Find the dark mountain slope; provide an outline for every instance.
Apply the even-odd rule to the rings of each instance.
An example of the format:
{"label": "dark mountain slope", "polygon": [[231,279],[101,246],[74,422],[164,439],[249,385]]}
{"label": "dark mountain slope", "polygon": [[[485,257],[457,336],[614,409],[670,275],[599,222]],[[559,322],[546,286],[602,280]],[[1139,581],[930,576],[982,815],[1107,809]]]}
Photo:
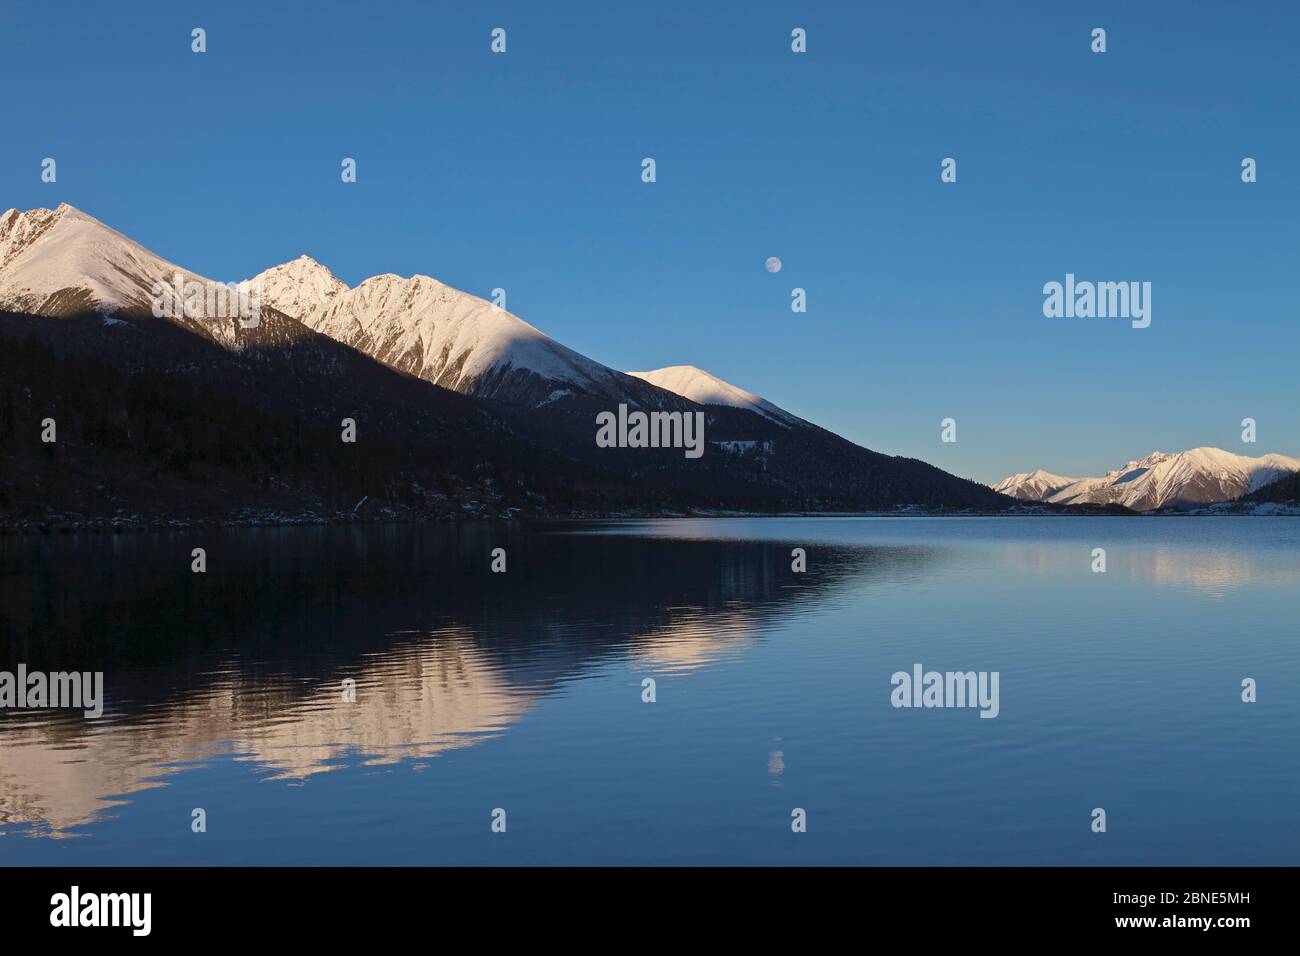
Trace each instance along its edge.
{"label": "dark mountain slope", "polygon": [[1238,499],[1243,502],[1256,503],[1274,502],[1279,503],[1300,503],[1300,473],[1285,475],[1266,485]]}
{"label": "dark mountain slope", "polygon": [[[578,397],[535,410],[463,396],[398,372],[268,310],[258,330],[239,330],[233,350],[192,328],[142,315],[42,317],[0,314],[0,512],[9,522],[118,516],[124,521],[276,519],[306,513],[348,515],[364,497],[363,515],[388,506],[400,515],[500,514],[507,509],[545,515],[678,512],[685,509],[784,510],[863,510],[912,503],[928,506],[997,508],[1002,498],[922,463],[874,454],[819,429],[788,430],[748,411],[709,406],[705,457],[688,461],[680,449],[601,449],[594,442],[597,400]],[[355,419],[359,441],[348,445],[340,440],[342,418]],[[55,418],[58,442],[41,444],[41,420]],[[731,452],[723,441],[754,443]]]}
{"label": "dark mountain slope", "polygon": [[[638,482],[665,482],[678,493],[700,483],[727,497],[743,499],[748,510],[864,511],[892,509],[905,504],[928,508],[1003,510],[1015,502],[981,484],[961,479],[920,461],[884,455],[865,449],[815,425],[784,426],[748,409],[687,403],[689,407],[705,414],[706,451],[701,459],[686,459],[682,449],[632,449],[598,448],[595,443],[596,414],[614,410],[609,403],[589,396],[566,396],[535,412],[498,403],[493,406],[521,430],[540,439],[543,433],[593,469],[614,468]],[[641,407],[672,411],[684,400],[672,395],[673,401]]]}

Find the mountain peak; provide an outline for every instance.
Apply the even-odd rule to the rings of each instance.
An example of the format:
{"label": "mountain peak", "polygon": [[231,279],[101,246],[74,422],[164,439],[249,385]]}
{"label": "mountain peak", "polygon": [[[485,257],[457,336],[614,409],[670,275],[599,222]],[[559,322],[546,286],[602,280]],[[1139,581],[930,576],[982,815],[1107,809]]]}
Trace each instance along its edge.
{"label": "mountain peak", "polygon": [[628,375],[638,378],[700,404],[711,404],[748,409],[782,425],[788,426],[802,423],[801,419],[757,395],[725,381],[709,372],[694,365],[675,365],[648,371],[628,371]]}
{"label": "mountain peak", "polygon": [[296,258],[266,270],[260,275],[266,275],[271,273],[284,274],[292,274],[301,276],[316,275],[322,275],[334,278],[332,271],[327,267],[307,254],[301,254]]}
{"label": "mountain peak", "polygon": [[16,209],[9,209],[2,218],[7,218],[12,214],[17,217],[21,217],[33,222],[45,222],[54,223],[67,219],[76,219],[95,224],[105,229],[110,229],[93,216],[66,202],[61,202],[53,209],[38,207],[24,211]]}
{"label": "mountain peak", "polygon": [[1128,461],[1122,468],[1107,471],[1107,477],[1118,476],[1149,469],[1173,457],[1171,454],[1156,450],[1143,458]]}
{"label": "mountain peak", "polygon": [[1018,473],[1004,479],[993,486],[993,490],[1021,500],[1039,501],[1078,480],[1073,478],[1057,475],[1041,469]]}
{"label": "mountain peak", "polygon": [[56,316],[96,309],[150,309],[150,289],[158,280],[169,284],[176,273],[194,277],[86,213],[64,202],[55,209],[10,210],[0,217],[0,308]]}
{"label": "mountain peak", "polygon": [[304,253],[295,259],[268,269],[241,284],[246,285],[252,284],[260,287],[260,301],[297,320],[322,303],[331,301],[340,294],[347,291],[349,287],[326,267]]}

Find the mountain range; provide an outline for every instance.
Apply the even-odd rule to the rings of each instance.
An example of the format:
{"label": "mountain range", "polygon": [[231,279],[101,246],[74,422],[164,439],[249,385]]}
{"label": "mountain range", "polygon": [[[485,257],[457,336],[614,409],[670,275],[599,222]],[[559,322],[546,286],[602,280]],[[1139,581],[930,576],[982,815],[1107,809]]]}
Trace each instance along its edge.
{"label": "mountain range", "polygon": [[1136,512],[1237,500],[1300,472],[1300,459],[1277,454],[1249,457],[1210,447],[1200,447],[1177,453],[1154,452],[1144,458],[1132,461],[1099,477],[1070,478],[1039,470],[1012,475],[993,485],[994,490],[1020,500],[1066,505],[1120,505]]}
{"label": "mountain range", "polygon": [[[1251,458],[1212,448],[1149,455],[1099,477],[1073,478],[1039,470],[1012,475],[989,489],[926,464],[864,449],[692,364],[625,373],[588,358],[502,308],[424,275],[379,275],[351,287],[306,254],[236,285],[261,303],[257,322],[206,312],[156,314],[160,289],[186,283],[222,287],[164,258],[66,203],[55,209],[7,210],[0,221],[0,392],[0,518],[35,520],[61,512],[131,524],[144,512],[154,518],[317,517],[362,511],[392,515],[635,514],[725,510],[867,511],[905,508],[1003,511],[1019,502],[1052,508],[1146,511],[1228,501],[1285,502],[1300,470],[1300,460],[1274,454]],[[622,405],[649,412],[706,414],[708,455],[689,463],[666,448],[598,449],[593,440],[595,414]],[[356,455],[340,443],[338,424],[350,418],[365,436]],[[48,418],[61,423],[58,441],[40,448],[32,438]]]}
{"label": "mountain range", "polygon": [[[52,514],[125,523],[199,519],[277,520],[293,514],[482,515],[638,514],[701,511],[863,511],[901,508],[1001,510],[1013,504],[1007,496],[914,459],[889,456],[860,447],[690,364],[627,374],[590,359],[494,304],[425,276],[378,275],[351,287],[307,255],[267,270],[237,287],[261,298],[256,322],[204,311],[155,314],[160,290],[179,282],[217,286],[67,204],[0,215],[0,422],[0,516],[40,522]],[[594,416],[622,405],[648,412],[704,414],[706,455],[689,461],[675,448],[597,448]],[[57,442],[38,442],[45,420],[57,421]],[[355,422],[356,443],[340,440],[343,419]]]}
{"label": "mountain range", "polygon": [[261,288],[262,302],[311,329],[421,379],[461,393],[537,407],[572,393],[638,404],[657,404],[663,401],[638,380],[600,364],[559,343],[505,309],[420,274],[407,279],[390,273],[372,277],[351,288],[323,266],[306,255],[272,268],[246,281]]}

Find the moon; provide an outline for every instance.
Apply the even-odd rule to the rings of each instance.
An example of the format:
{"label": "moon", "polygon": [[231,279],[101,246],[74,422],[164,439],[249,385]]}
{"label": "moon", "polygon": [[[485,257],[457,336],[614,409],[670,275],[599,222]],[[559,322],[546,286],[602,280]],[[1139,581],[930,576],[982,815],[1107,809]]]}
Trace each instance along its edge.
{"label": "moon", "polygon": [[782,267],[782,261],[777,257],[773,256],[766,259],[765,266],[766,270],[770,273],[776,273],[780,271]]}

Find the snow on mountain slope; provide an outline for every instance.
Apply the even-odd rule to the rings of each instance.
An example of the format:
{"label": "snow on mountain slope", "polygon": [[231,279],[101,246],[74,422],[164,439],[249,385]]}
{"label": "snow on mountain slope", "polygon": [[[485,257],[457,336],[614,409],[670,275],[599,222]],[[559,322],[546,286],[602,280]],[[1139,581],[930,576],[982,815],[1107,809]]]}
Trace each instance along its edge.
{"label": "snow on mountain slope", "polygon": [[257,275],[248,282],[262,284],[262,302],[300,320],[305,325],[400,370],[461,393],[538,405],[553,401],[567,387],[617,401],[656,402],[655,393],[629,377],[565,347],[526,322],[486,301],[419,274],[407,279],[390,273],[373,277],[350,289],[324,267],[305,256]]}
{"label": "snow on mountain slope", "polygon": [[[1062,504],[1118,504],[1140,511],[1172,506],[1235,500],[1270,483],[1283,475],[1300,472],[1300,459],[1276,454],[1248,457],[1210,447],[1200,447],[1179,453],[1155,452],[1143,459],[1132,461],[1104,476],[1079,479],[1055,490],[1046,490],[1038,500]],[[1000,491],[1020,476],[1012,476],[994,487]]]}
{"label": "snow on mountain slope", "polygon": [[672,392],[699,404],[713,404],[748,409],[784,426],[804,424],[801,419],[756,395],[729,383],[696,366],[688,365],[678,365],[647,371],[631,371],[627,374]]}
{"label": "snow on mountain slope", "polygon": [[[215,282],[166,260],[84,212],[64,203],[56,209],[9,210],[0,217],[0,310],[54,318],[67,318],[99,311],[107,327],[131,328],[130,320],[155,318],[155,292],[161,318],[230,350],[255,352],[271,348],[315,348],[313,332],[254,298],[243,299],[225,283]],[[317,294],[324,296],[331,292],[327,283],[318,283]],[[320,352],[321,361],[333,361]]]}
{"label": "snow on mountain slope", "polygon": [[54,210],[40,208],[22,212],[12,208],[0,216],[0,309],[56,317],[97,309],[106,311],[151,310],[151,290],[156,281],[171,285],[177,272],[187,281],[208,281],[171,263],[90,216],[64,203]]}
{"label": "snow on mountain slope", "polygon": [[[202,310],[187,316],[183,305],[169,319],[228,348],[284,346],[316,331],[398,369],[459,392],[537,406],[564,396],[596,396],[604,402],[668,408],[688,407],[678,396],[605,366],[563,346],[524,321],[490,303],[420,274],[407,279],[391,274],[376,276],[351,289],[322,265],[305,256],[266,271],[241,284],[246,292],[257,289],[263,322],[246,325],[229,310]],[[152,316],[157,285],[200,283],[204,296],[221,285],[168,261],[80,210],[63,203],[57,209],[9,210],[0,217],[0,310],[60,318],[96,311],[130,317]]]}
{"label": "snow on mountain slope", "polygon": [[1041,501],[1053,493],[1080,480],[1073,478],[1056,475],[1039,469],[1034,471],[1015,474],[1004,479],[993,486],[993,490],[1021,500]]}

